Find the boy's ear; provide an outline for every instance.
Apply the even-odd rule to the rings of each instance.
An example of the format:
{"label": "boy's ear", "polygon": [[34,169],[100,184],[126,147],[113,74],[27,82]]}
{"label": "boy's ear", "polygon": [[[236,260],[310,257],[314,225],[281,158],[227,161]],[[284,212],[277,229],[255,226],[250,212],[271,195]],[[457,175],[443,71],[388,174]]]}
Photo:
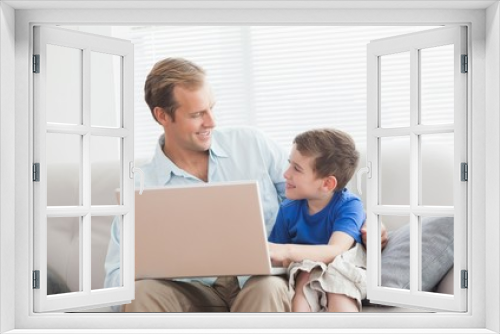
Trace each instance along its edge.
{"label": "boy's ear", "polygon": [[328,191],[332,191],[336,189],[338,183],[336,177],[332,175],[325,177],[323,183],[323,187]]}

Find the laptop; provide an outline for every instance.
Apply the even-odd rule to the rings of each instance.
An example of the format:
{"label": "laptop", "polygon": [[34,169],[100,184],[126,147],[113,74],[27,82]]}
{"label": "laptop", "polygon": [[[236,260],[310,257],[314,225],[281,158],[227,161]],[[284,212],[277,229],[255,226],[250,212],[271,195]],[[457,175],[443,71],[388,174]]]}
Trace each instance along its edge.
{"label": "laptop", "polygon": [[267,245],[267,239],[259,193],[258,183],[253,181],[161,187],[145,189],[141,196],[136,190],[135,203],[135,271],[136,279],[156,278],[180,278],[235,275],[273,275],[286,273],[286,268],[272,268]]}

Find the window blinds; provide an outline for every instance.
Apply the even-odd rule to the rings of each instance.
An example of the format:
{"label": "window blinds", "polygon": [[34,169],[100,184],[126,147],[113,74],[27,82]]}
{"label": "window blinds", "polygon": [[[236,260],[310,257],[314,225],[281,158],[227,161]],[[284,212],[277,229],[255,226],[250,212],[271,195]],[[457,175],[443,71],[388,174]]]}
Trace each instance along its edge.
{"label": "window blinds", "polygon": [[167,57],[183,57],[195,62],[206,70],[217,101],[215,112],[217,126],[249,125],[258,127],[288,150],[295,135],[308,129],[322,127],[334,127],[350,133],[358,145],[364,146],[366,141],[366,45],[371,40],[429,29],[435,27],[335,26],[153,26],[131,27],[122,26],[112,28],[112,36],[130,40],[135,46],[135,155],[137,159],[151,158],[157,139],[163,130],[153,119],[151,113],[144,100],[144,80],[155,62]]}

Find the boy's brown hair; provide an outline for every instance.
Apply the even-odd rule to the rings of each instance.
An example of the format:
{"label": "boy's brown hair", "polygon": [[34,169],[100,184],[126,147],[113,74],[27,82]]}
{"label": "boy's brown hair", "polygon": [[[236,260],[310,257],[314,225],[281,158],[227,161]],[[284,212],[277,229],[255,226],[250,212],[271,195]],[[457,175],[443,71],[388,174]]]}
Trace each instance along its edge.
{"label": "boy's brown hair", "polygon": [[154,114],[154,107],[162,107],[174,122],[175,120],[175,111],[179,106],[174,97],[174,88],[178,85],[185,88],[194,89],[201,87],[205,82],[205,72],[202,68],[191,62],[185,59],[179,58],[167,58],[156,63],[148,75],[145,84],[145,100],[148,105],[155,120],[158,121]]}
{"label": "boy's brown hair", "polygon": [[335,190],[340,190],[344,188],[352,177],[357,167],[359,159],[359,154],[355,147],[355,144],[351,136],[342,131],[330,128],[318,129],[307,131],[298,135],[294,140],[297,149],[302,155],[315,158],[312,167],[318,178],[330,176],[335,176],[337,180],[337,186]]}

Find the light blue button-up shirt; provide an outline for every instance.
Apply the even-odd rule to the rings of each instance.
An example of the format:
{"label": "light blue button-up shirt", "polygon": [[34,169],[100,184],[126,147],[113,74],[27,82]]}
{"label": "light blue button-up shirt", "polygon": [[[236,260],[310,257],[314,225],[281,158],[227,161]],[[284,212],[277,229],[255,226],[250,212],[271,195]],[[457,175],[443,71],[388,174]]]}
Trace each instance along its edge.
{"label": "light blue button-up shirt", "polygon": [[[285,181],[283,175],[288,165],[288,156],[285,151],[259,131],[247,127],[217,129],[213,130],[211,147],[209,151],[208,182],[240,181],[255,180],[259,183],[261,198],[267,233],[270,234],[281,202],[285,197]],[[163,134],[159,140],[153,159],[141,168],[145,174],[144,187],[151,187],[202,183],[203,181],[176,166],[163,152],[163,148],[165,139]],[[120,234],[118,221],[116,217],[111,229],[111,237],[105,264],[106,274],[104,287],[115,287],[120,286]],[[210,286],[216,281],[215,277],[181,279],[185,281],[196,280]],[[248,277],[238,277],[240,288]]]}

